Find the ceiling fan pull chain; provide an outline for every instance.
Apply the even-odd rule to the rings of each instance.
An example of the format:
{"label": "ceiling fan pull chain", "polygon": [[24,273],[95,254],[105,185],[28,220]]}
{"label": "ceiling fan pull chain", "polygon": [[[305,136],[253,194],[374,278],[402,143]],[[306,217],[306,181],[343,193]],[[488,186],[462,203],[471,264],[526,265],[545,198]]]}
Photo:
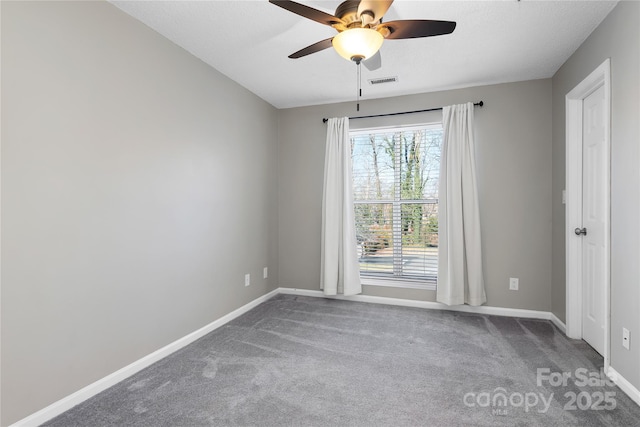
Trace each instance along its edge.
{"label": "ceiling fan pull chain", "polygon": [[356,65],[357,65],[357,110],[359,113],[360,109],[360,98],[362,94],[361,83],[361,61],[358,61]]}

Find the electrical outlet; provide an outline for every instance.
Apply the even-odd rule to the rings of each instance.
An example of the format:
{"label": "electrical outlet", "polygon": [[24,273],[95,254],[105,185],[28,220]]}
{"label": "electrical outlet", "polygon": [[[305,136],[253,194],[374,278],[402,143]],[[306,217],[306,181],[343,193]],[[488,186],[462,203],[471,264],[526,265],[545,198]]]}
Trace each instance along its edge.
{"label": "electrical outlet", "polygon": [[623,327],[622,334],[622,344],[625,349],[629,350],[630,348],[630,334],[628,329],[624,328]]}
{"label": "electrical outlet", "polygon": [[250,274],[245,274],[245,286],[250,286]]}
{"label": "electrical outlet", "polygon": [[264,279],[268,278],[268,269],[269,268],[265,267],[263,269],[263,277]]}
{"label": "electrical outlet", "polygon": [[509,289],[512,290],[519,290],[519,279],[517,278],[510,278],[509,281]]}

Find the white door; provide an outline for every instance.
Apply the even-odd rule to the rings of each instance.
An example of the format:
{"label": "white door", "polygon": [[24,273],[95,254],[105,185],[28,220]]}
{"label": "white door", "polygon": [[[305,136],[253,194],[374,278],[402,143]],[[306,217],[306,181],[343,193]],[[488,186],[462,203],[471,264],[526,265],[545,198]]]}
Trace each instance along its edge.
{"label": "white door", "polygon": [[[608,169],[606,163],[608,156],[606,152],[607,146],[605,139],[605,105],[604,86],[601,86],[583,100],[583,172],[582,235],[582,266],[583,270],[582,315],[582,338],[601,354],[604,354],[605,320],[605,278],[607,262],[606,244],[607,202]],[[576,235],[581,230],[575,229]]]}

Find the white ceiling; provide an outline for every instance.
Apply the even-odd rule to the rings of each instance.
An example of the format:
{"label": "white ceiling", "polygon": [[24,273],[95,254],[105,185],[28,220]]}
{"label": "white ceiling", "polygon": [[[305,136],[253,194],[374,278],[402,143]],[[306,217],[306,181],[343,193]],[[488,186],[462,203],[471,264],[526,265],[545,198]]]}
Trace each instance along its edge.
{"label": "white ceiling", "polygon": [[[616,1],[530,0],[456,1],[422,1],[396,0],[385,16],[385,21],[401,19],[431,19],[457,21],[456,30],[450,35],[410,40],[386,40],[381,50],[382,67],[372,73],[362,66],[363,99],[377,98],[457,88],[551,77],[615,6]],[[205,1],[133,1],[111,0],[114,5],[147,25],[276,107],[284,108],[355,100],[356,93],[356,65],[340,57],[332,48],[298,59],[288,59],[288,55],[319,40],[331,37],[336,33],[334,29],[296,15],[263,0]],[[299,2],[332,14],[341,1],[300,0]],[[398,83],[369,86],[367,79],[398,76]]]}

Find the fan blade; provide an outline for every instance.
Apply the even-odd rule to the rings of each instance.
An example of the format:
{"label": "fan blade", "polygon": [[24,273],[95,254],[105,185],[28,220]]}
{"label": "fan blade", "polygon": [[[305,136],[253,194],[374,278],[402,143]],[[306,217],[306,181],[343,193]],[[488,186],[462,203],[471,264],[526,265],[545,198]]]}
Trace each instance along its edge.
{"label": "fan blade", "polygon": [[369,71],[374,71],[380,68],[381,68],[381,55],[379,50],[375,55],[364,61],[362,62]]}
{"label": "fan blade", "polygon": [[376,22],[380,20],[387,11],[393,2],[393,0],[361,0],[358,7],[357,16],[361,17],[363,13],[368,13],[373,15],[373,18],[371,22]]}
{"label": "fan blade", "polygon": [[331,26],[335,24],[345,24],[341,19],[329,14],[302,4],[293,1],[283,0],[269,0],[269,2],[280,7],[296,14],[323,24]]}
{"label": "fan blade", "polygon": [[388,39],[403,39],[427,37],[449,34],[453,32],[456,26],[456,22],[448,21],[426,20],[400,20],[394,21],[385,22],[377,26],[377,29],[382,27],[387,28],[391,33],[384,38]]}
{"label": "fan blade", "polygon": [[288,58],[295,59],[305,56],[332,47],[332,42],[333,38],[329,38],[324,40],[323,40],[306,47],[288,56],[290,57]]}

